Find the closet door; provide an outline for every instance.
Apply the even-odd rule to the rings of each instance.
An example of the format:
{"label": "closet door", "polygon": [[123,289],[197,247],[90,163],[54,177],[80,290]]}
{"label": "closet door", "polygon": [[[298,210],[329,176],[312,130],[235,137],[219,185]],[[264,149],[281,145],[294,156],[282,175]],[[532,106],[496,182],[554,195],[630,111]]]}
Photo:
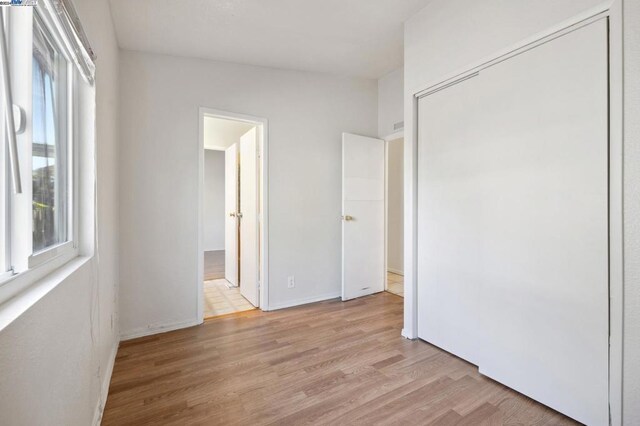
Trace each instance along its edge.
{"label": "closet door", "polygon": [[608,151],[607,26],[604,18],[481,71],[478,76],[419,99],[418,231],[418,336],[479,366],[482,373],[586,424],[608,425]]}

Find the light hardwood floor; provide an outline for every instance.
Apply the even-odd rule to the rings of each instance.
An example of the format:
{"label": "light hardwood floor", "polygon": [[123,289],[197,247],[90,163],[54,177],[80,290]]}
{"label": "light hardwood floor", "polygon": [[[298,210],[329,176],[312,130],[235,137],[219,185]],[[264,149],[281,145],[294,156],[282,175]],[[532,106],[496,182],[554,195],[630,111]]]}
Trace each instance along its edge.
{"label": "light hardwood floor", "polygon": [[480,375],[475,367],[429,344],[400,337],[403,299],[385,292],[344,303],[336,300],[266,313],[256,310],[214,318],[201,326],[123,342],[118,352],[102,425],[250,425],[259,424],[292,425],[304,424],[345,425],[401,424],[406,425],[562,425],[576,423],[558,413]]}

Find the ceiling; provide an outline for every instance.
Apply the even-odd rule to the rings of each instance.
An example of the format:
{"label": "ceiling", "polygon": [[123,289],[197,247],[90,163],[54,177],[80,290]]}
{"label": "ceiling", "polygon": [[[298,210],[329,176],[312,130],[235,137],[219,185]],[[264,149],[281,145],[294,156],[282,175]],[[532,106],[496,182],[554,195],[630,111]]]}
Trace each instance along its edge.
{"label": "ceiling", "polygon": [[120,47],[125,49],[287,69],[322,72],[344,75],[378,78],[401,66],[403,62],[403,22],[428,4],[431,0],[193,0],[187,1],[165,0],[111,0],[111,8]]}
{"label": "ceiling", "polygon": [[204,116],[204,148],[214,150],[224,150],[234,143],[238,142],[241,136],[255,126],[255,124]]}

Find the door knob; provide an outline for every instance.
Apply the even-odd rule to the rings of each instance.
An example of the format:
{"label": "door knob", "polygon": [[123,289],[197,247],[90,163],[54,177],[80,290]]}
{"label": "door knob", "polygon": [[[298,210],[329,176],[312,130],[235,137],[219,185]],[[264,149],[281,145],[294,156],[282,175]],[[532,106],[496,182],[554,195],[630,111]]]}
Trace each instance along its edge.
{"label": "door knob", "polygon": [[244,215],[240,212],[239,211],[236,215],[240,220],[243,216]]}
{"label": "door knob", "polygon": [[228,214],[230,215],[228,216],[232,217],[236,217],[236,213],[234,212],[232,212]]}
{"label": "door knob", "polygon": [[342,220],[347,221],[352,221],[353,219],[353,217],[349,215],[344,215],[343,217],[342,215]]}

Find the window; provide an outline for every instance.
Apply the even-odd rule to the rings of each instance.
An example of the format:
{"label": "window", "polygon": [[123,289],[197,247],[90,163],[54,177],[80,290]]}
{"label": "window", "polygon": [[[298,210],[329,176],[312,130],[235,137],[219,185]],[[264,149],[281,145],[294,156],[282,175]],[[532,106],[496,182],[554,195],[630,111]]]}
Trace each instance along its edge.
{"label": "window", "polygon": [[68,229],[70,192],[68,174],[69,147],[68,140],[69,129],[67,117],[67,106],[69,102],[67,78],[69,63],[54,43],[50,35],[39,19],[34,19],[33,42],[32,89],[33,96],[32,113],[32,184],[33,236],[32,251],[36,254],[50,247],[66,242],[69,235]]}
{"label": "window", "polygon": [[[0,67],[0,204],[0,302],[78,255],[77,241],[78,175],[83,168],[78,164],[80,143],[91,144],[91,140],[79,141],[77,134],[92,137],[93,110],[90,106],[94,95],[94,56],[69,0],[40,0],[35,7],[0,7]],[[89,106],[80,111],[79,104]]]}

